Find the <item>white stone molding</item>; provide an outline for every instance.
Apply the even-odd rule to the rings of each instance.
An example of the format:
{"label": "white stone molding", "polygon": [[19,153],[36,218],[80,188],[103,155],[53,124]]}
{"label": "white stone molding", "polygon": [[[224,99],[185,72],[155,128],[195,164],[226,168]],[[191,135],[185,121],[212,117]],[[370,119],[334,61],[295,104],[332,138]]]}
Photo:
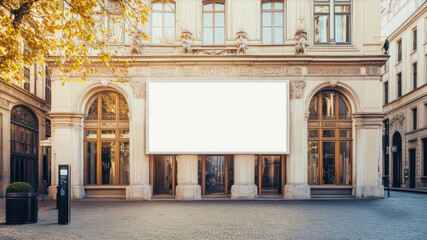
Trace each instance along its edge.
{"label": "white stone molding", "polygon": [[176,75],[176,67],[172,66],[158,66],[154,67],[150,67],[150,75],[153,77],[172,77]]}
{"label": "white stone molding", "polygon": [[141,81],[133,80],[130,83],[130,85],[132,88],[134,98],[139,99],[144,98],[145,100],[146,92],[146,85],[145,81]]}
{"label": "white stone molding", "polygon": [[304,81],[291,81],[290,84],[290,93],[291,99],[302,99],[304,95],[304,91],[306,84],[306,82]]}

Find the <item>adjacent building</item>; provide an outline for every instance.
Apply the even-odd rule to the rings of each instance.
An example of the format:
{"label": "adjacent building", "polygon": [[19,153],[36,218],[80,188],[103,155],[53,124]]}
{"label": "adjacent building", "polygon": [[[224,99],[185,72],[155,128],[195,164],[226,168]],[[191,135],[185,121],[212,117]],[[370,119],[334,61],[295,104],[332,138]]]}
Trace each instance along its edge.
{"label": "adjacent building", "polygon": [[[337,195],[360,198],[383,198],[382,170],[382,75],[381,68],[388,57],[381,52],[380,1],[362,0],[178,0],[163,4],[155,1],[149,3],[152,8],[148,23],[141,29],[150,35],[150,42],[141,42],[139,37],[125,31],[126,24],[111,25],[111,31],[121,40],[112,47],[120,49],[124,59],[136,59],[127,66],[127,83],[117,83],[112,73],[105,67],[98,66],[99,74],[91,76],[88,82],[61,84],[59,72],[52,72],[53,104],[49,115],[52,119],[52,179],[48,195],[55,199],[59,164],[71,164],[73,198],[96,197],[118,197],[133,200],[144,200],[160,197],[190,200],[212,197],[230,197],[234,199],[250,199],[258,197],[276,197],[290,199],[304,199]],[[188,136],[200,136],[191,147],[219,138],[214,129],[227,122],[228,115],[224,109],[211,106],[211,115],[202,110],[199,116],[186,106],[178,104],[185,99],[172,91],[174,99],[162,94],[166,88],[153,90],[156,83],[175,83],[186,97],[189,90],[180,83],[248,83],[253,81],[260,85],[259,94],[251,94],[267,108],[289,108],[282,127],[289,124],[289,131],[278,139],[289,139],[289,149],[253,152],[236,148],[214,151],[170,149],[188,140]],[[163,132],[158,128],[157,135],[147,131],[154,125],[151,106],[152,98],[160,97],[184,110],[167,112],[157,109],[170,124],[193,117],[200,117],[199,122],[219,122],[203,129],[213,135],[198,132],[190,126],[178,136],[175,131]],[[270,90],[284,98],[284,102],[266,102],[264,83],[284,83],[283,91]],[[253,144],[263,143],[257,134],[263,134],[265,140],[277,135],[247,128],[243,135]],[[267,130],[268,119],[277,124],[276,112],[266,113],[254,113]],[[222,89],[216,95],[218,103],[233,94],[213,84],[211,89]],[[167,150],[155,152],[149,149],[154,138]],[[176,145],[163,146],[161,139],[170,144],[168,133],[172,139],[178,139]],[[229,105],[236,104],[243,88],[233,88],[237,97]],[[210,93],[200,95],[201,102],[213,101]],[[221,136],[225,141],[235,133],[232,128],[229,133]],[[240,120],[243,125],[254,120],[249,118]],[[250,100],[255,107],[257,101]],[[221,139],[213,143],[220,145]]]}
{"label": "adjacent building", "polygon": [[[7,187],[11,182],[22,181],[30,183],[36,190],[41,191],[42,187],[47,188],[50,184],[50,149],[40,145],[51,136],[51,124],[50,117],[46,114],[50,111],[51,99],[51,82],[48,68],[36,65],[31,67],[23,66],[23,79],[22,84],[16,84],[14,83],[6,84],[0,74],[0,196],[4,196]],[[38,74],[45,71],[45,74]]]}
{"label": "adjacent building", "polygon": [[391,1],[383,2],[382,15],[382,36],[387,38],[389,45],[388,51],[390,56],[383,69],[383,110],[385,114],[383,140],[384,138],[383,153],[383,174],[389,177],[391,186],[401,188],[427,188],[427,85],[427,74],[426,70],[427,58],[427,1],[415,0],[399,1],[393,0]]}

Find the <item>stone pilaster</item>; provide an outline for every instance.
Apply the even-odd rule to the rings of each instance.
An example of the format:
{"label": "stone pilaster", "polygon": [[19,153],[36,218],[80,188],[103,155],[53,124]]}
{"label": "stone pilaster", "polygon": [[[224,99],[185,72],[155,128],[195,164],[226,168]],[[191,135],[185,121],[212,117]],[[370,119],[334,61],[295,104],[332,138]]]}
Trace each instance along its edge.
{"label": "stone pilaster", "polygon": [[180,200],[197,200],[201,199],[201,187],[198,183],[198,155],[177,155],[177,179],[176,194],[175,199]]}
{"label": "stone pilaster", "polygon": [[382,120],[384,115],[380,113],[355,113],[353,116],[355,120],[356,134],[356,158],[353,165],[354,171],[357,173],[354,177],[354,196],[357,198],[384,198],[384,189],[382,185],[382,174],[380,170],[382,167]]}
{"label": "stone pilaster", "polygon": [[231,188],[231,199],[253,199],[257,197],[257,188],[254,183],[255,159],[255,155],[234,155],[234,184]]}
{"label": "stone pilaster", "polygon": [[131,145],[130,166],[130,185],[126,187],[126,200],[147,200],[151,199],[152,193],[152,189],[149,183],[149,157],[145,152],[145,98],[144,100],[145,92],[145,87],[144,82],[133,82],[131,84],[133,88],[134,98],[132,104],[132,115],[130,118],[130,134],[131,132],[130,141]]}
{"label": "stone pilaster", "polygon": [[51,177],[52,181],[49,187],[49,199],[56,199],[56,190],[58,175],[58,165],[63,164],[69,164],[71,168],[71,198],[74,199],[83,198],[85,195],[83,184],[83,176],[84,172],[83,161],[83,144],[82,123],[83,115],[76,113],[51,113],[52,121],[52,154],[53,152],[52,161],[52,173]]}
{"label": "stone pilaster", "polygon": [[304,94],[304,90],[306,83],[303,81],[290,81],[290,94],[291,98],[290,107],[290,137],[291,141],[290,148],[290,156],[289,156],[286,164],[287,174],[287,179],[284,191],[284,199],[306,199],[310,198],[310,188],[307,182],[307,121],[305,121],[304,103],[303,98]]}

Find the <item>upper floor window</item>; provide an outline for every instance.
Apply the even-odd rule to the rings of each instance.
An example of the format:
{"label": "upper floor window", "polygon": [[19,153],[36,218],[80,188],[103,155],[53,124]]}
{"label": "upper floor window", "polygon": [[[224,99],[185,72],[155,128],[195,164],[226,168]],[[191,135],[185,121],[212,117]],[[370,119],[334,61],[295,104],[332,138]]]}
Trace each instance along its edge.
{"label": "upper floor window", "polygon": [[[122,8],[119,6],[120,2],[113,0],[109,0],[105,1],[99,1],[100,6],[95,9],[96,18],[98,19],[97,27],[101,29],[107,29],[107,33],[105,34],[101,31],[97,31],[96,41],[106,41],[113,44],[118,44],[125,43],[125,20],[123,16]],[[105,9],[107,13],[105,13],[100,10],[101,8]]]}
{"label": "upper floor window", "polygon": [[412,64],[413,80],[413,89],[415,90],[417,87],[417,62],[416,62]]}
{"label": "upper floor window", "polygon": [[385,82],[384,85],[384,104],[388,104],[389,98],[389,89],[388,82]]}
{"label": "upper floor window", "polygon": [[25,90],[30,91],[30,68],[26,67],[24,67],[24,79],[23,84],[22,86]]}
{"label": "upper floor window", "polygon": [[400,39],[397,43],[397,51],[398,55],[397,56],[397,60],[399,63],[402,59],[402,39]]}
{"label": "upper floor window", "polygon": [[397,76],[397,96],[399,99],[402,95],[402,73],[398,73]]}
{"label": "upper floor window", "polygon": [[[328,43],[332,42],[339,43],[350,43],[351,41],[350,37],[351,29],[351,0],[314,0],[314,31],[315,43]],[[330,19],[333,19],[334,23],[333,34],[333,39],[331,39],[330,26]]]}
{"label": "upper floor window", "polygon": [[416,130],[417,128],[417,108],[413,108],[412,111],[413,119],[412,119],[413,121],[413,125],[412,123],[413,127],[413,130]]}
{"label": "upper floor window", "polygon": [[175,21],[176,23],[175,14],[175,1],[160,2],[155,0],[152,0],[152,25],[151,23],[152,29],[152,43],[173,43],[175,40]]}
{"label": "upper floor window", "polygon": [[204,1],[203,6],[203,44],[225,44],[225,10],[224,1]]}
{"label": "upper floor window", "polygon": [[51,104],[51,83],[50,72],[47,66],[46,65],[45,72],[45,99],[46,103]]}
{"label": "upper floor window", "polygon": [[283,0],[263,0],[262,3],[262,44],[283,44],[284,22],[283,13],[284,5]]}
{"label": "upper floor window", "polygon": [[417,50],[417,29],[415,29],[412,31],[413,43],[413,49],[412,49],[413,51]]}

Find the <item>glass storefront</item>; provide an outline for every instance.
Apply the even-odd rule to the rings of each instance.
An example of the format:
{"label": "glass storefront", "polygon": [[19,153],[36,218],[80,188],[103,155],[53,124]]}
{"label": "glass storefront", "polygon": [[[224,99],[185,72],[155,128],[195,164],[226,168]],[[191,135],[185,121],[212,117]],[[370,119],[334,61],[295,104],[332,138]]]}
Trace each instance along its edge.
{"label": "glass storefront", "polygon": [[[255,183],[258,188],[258,195],[267,194],[282,194],[284,185],[284,179],[283,175],[284,169],[282,158],[282,156],[266,156],[262,155],[256,157],[255,164]],[[261,186],[261,189],[258,187]]]}
{"label": "glass storefront", "polygon": [[174,182],[175,176],[175,166],[174,168],[175,161],[174,156],[170,155],[154,155],[153,159],[154,165],[154,194],[167,194],[174,195],[175,181]]}
{"label": "glass storefront", "polygon": [[201,187],[202,185],[202,191],[203,195],[231,195],[231,187],[234,182],[234,161],[233,155],[199,155],[198,168],[198,182]]}

